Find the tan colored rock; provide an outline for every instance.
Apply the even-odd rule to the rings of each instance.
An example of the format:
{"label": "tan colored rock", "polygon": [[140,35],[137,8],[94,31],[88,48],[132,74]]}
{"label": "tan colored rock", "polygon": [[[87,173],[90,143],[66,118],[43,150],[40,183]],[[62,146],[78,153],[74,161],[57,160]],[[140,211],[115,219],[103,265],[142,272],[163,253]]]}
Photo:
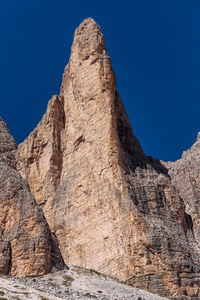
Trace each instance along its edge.
{"label": "tan colored rock", "polygon": [[[116,81],[100,28],[90,17],[84,21],[75,32],[69,63],[65,69],[59,98],[64,108],[64,113],[56,114],[53,120],[48,117],[52,109],[48,109],[46,114],[36,130],[36,134],[31,134],[19,148],[17,157],[18,169],[24,178],[26,178],[38,203],[45,203],[44,212],[52,231],[57,237],[62,255],[67,264],[80,266],[93,269],[128,282],[135,286],[161,295],[166,296],[199,295],[199,269],[200,257],[198,251],[193,247],[195,242],[185,209],[184,203],[177,191],[172,185],[167,168],[159,161],[145,155],[138,140],[134,135],[124,108],[116,89]],[[55,166],[56,172],[49,175],[48,171],[52,162],[52,148],[56,139],[60,141],[57,151],[61,156],[62,163]],[[57,127],[56,136],[50,128],[54,128],[60,119],[65,121]],[[27,165],[28,158],[31,158],[31,164]],[[57,183],[52,187],[53,180]],[[40,145],[45,145],[41,151]],[[50,123],[46,122],[49,118]]]}
{"label": "tan colored rock", "polygon": [[43,118],[37,127],[23,143],[19,147],[17,156],[18,166],[18,170],[21,174],[23,178],[27,178],[31,190],[37,202],[43,207],[48,199],[52,199],[59,184],[62,167],[62,163],[61,136],[61,132],[64,126],[64,121],[63,102],[61,97],[53,96],[48,105],[47,111]]}
{"label": "tan colored rock", "polygon": [[63,261],[55,244],[56,244],[51,235],[49,228],[42,211],[31,194],[28,185],[17,172],[15,168],[15,159],[14,154],[17,147],[4,122],[0,118],[0,274],[10,274],[16,276],[26,276],[41,275],[50,272],[53,266],[59,268],[63,268]]}

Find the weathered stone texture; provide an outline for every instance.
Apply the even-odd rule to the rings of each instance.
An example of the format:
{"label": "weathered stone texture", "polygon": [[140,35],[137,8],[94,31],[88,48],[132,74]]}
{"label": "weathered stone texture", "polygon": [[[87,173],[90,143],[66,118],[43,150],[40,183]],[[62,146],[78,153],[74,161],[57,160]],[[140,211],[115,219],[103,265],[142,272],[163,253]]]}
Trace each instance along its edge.
{"label": "weathered stone texture", "polygon": [[35,275],[40,275],[49,272],[56,263],[56,262],[62,266],[62,258],[61,258],[55,262],[55,258],[54,254],[57,250],[53,248],[53,242],[49,228],[42,211],[31,194],[28,185],[17,172],[14,165],[16,164],[14,154],[17,148],[16,144],[10,134],[4,122],[0,118],[0,274],[9,274],[18,276]]}
{"label": "weathered stone texture", "polygon": [[169,174],[172,180],[173,185],[177,188],[185,204],[186,211],[188,215],[187,221],[193,232],[197,243],[196,248],[200,250],[200,132],[194,145],[188,150],[183,153],[182,158],[174,162],[169,162],[165,164],[169,169]]}
{"label": "weathered stone texture", "polygon": [[64,125],[64,115],[62,98],[57,96],[53,96],[48,105],[46,113],[37,127],[23,143],[19,145],[19,148],[17,154],[17,170],[21,173],[22,177],[27,179],[31,190],[37,202],[43,207],[48,199],[52,197],[55,193],[55,191],[59,183],[62,166],[61,136],[61,131]]}
{"label": "weathered stone texture", "polygon": [[[31,190],[38,203],[45,203],[44,212],[52,232],[56,235],[65,262],[70,265],[76,265],[93,269],[129,282],[133,285],[164,296],[186,296],[195,297],[199,295],[199,270],[200,257],[197,250],[194,246],[195,242],[185,205],[177,190],[172,185],[168,170],[164,164],[144,154],[139,142],[134,135],[124,108],[116,89],[116,80],[99,26],[91,19],[86,19],[76,30],[72,47],[70,60],[64,72],[60,95],[56,101],[60,101],[55,113],[51,101],[45,116],[34,132],[20,145],[17,156],[18,168],[23,177],[27,179]],[[49,172],[52,163],[54,172]]]}

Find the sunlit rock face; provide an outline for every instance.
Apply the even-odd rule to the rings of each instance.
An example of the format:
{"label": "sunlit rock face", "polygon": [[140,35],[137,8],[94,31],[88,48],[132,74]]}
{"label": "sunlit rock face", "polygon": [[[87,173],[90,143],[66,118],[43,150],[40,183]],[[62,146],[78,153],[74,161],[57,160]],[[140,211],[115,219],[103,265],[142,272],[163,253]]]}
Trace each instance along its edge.
{"label": "sunlit rock face", "polygon": [[55,266],[59,268],[63,268],[63,262],[56,245],[51,235],[49,228],[42,211],[30,192],[28,185],[22,178],[17,171],[15,167],[16,163],[14,155],[18,147],[10,134],[6,125],[1,118],[0,120],[0,274],[10,274],[16,276],[30,276],[46,274]]}
{"label": "sunlit rock face", "polygon": [[173,184],[168,169],[163,163],[144,154],[139,142],[133,133],[123,105],[116,89],[116,80],[100,28],[93,19],[88,18],[76,29],[69,62],[64,71],[60,94],[50,100],[47,111],[39,125],[19,147],[17,154],[17,168],[23,178],[27,180],[33,195],[42,208],[51,230],[56,237],[65,263],[93,269],[128,282],[134,286],[165,296],[182,296],[197,297],[199,293],[199,280],[200,258],[191,224],[188,220],[192,219],[177,189]]}
{"label": "sunlit rock face", "polygon": [[62,153],[61,136],[64,125],[64,118],[63,101],[62,97],[53,96],[48,104],[47,111],[38,125],[35,129],[23,143],[19,145],[16,157],[17,161],[17,168],[23,178],[28,180],[31,191],[35,198],[38,204],[42,207],[44,212],[48,211],[49,200],[53,198],[60,182],[60,178],[62,170],[62,165],[63,157]]}

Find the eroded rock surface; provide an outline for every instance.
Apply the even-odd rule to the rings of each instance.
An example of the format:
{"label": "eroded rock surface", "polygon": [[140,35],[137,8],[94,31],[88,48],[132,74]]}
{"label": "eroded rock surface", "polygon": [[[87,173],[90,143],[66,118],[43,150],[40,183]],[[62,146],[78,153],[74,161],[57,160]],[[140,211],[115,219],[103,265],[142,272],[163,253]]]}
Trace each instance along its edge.
{"label": "eroded rock surface", "polygon": [[166,165],[169,169],[169,173],[172,180],[173,185],[177,188],[185,204],[187,215],[188,213],[187,220],[188,223],[191,228],[196,240],[197,244],[196,246],[200,249],[200,132],[197,137],[197,140],[193,146],[188,150],[183,153],[182,158],[174,162],[167,162]]}
{"label": "eroded rock surface", "polygon": [[15,165],[16,164],[14,155],[17,149],[17,146],[14,140],[11,136],[5,123],[0,118],[0,274],[10,274],[16,276],[29,276],[45,274],[49,272],[54,265],[60,268],[64,266],[59,251],[56,247],[50,232],[49,228],[42,211],[33,197],[25,180],[23,180],[16,170]]}
{"label": "eroded rock surface", "polygon": [[37,202],[44,208],[46,201],[54,196],[60,181],[60,177],[62,169],[62,163],[61,134],[64,124],[64,120],[63,101],[62,97],[53,96],[48,105],[46,113],[37,127],[23,143],[19,145],[19,148],[17,154],[17,159],[18,165],[17,167],[23,178],[27,178],[31,190]]}
{"label": "eroded rock surface", "polygon": [[91,19],[86,19],[76,30],[72,47],[70,60],[65,69],[60,94],[56,101],[56,110],[50,101],[47,112],[34,132],[20,145],[17,156],[18,169],[22,175],[28,182],[32,193],[39,203],[44,203],[44,213],[52,232],[57,237],[61,252],[66,263],[93,269],[128,282],[137,287],[165,296],[180,296],[199,297],[199,286],[200,258],[191,227],[189,223],[184,203],[177,190],[172,184],[167,168],[163,163],[144,154],[139,142],[133,133],[123,105],[116,89],[116,81],[105,45],[103,36],[98,25]]}

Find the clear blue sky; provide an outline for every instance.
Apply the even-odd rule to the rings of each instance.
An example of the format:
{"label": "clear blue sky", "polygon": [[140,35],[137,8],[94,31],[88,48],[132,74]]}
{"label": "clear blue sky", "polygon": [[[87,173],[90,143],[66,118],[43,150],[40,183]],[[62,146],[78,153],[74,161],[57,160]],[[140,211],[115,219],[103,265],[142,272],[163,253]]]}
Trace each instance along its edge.
{"label": "clear blue sky", "polygon": [[46,109],[47,102],[53,94],[58,94],[61,82],[62,73],[70,55],[70,49],[75,28],[87,17],[93,17],[101,27],[117,78],[118,90],[127,110],[134,132],[139,139],[145,152],[150,155],[165,160],[177,160],[181,155],[182,151],[188,148],[193,144],[200,129],[199,123],[200,101],[200,0],[136,0],[124,1],[103,0],[99,1],[35,0],[5,0],[0,2],[0,81],[1,85],[0,104],[0,115],[7,123],[17,142],[21,142],[34,128],[40,120]]}

